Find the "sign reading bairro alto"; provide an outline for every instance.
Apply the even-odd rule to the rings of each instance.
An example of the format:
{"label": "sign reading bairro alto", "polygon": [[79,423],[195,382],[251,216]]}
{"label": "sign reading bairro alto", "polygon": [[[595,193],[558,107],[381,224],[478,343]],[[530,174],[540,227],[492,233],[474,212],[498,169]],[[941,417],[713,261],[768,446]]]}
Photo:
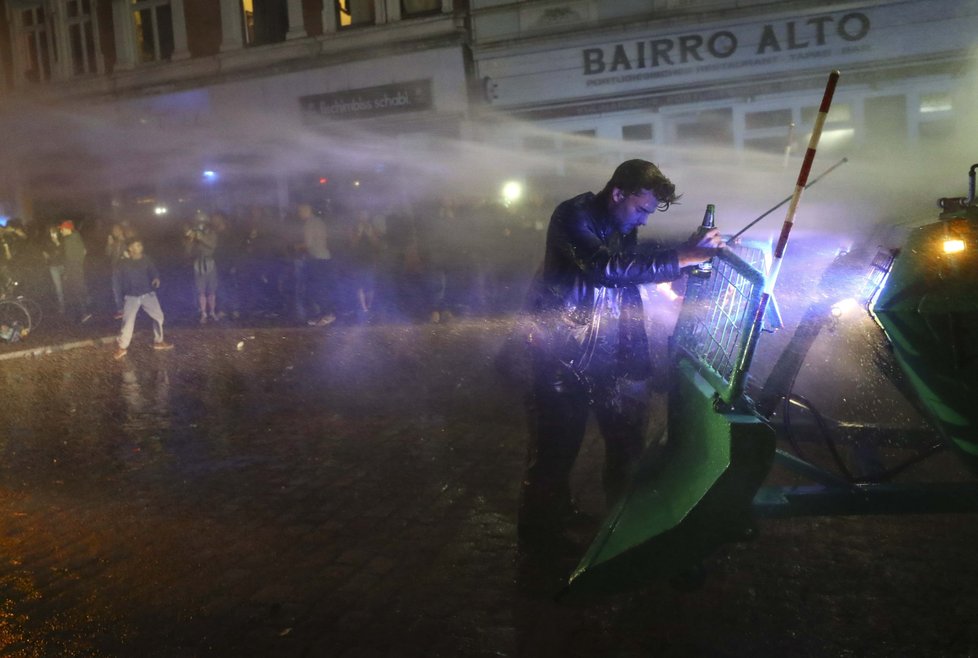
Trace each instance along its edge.
{"label": "sign reading bairro alto", "polygon": [[[695,33],[615,44],[611,46],[583,49],[583,74],[587,76],[691,63],[725,60],[735,55],[742,46],[735,32],[726,29],[704,33]],[[787,21],[781,26],[766,24],[761,27],[759,39],[743,45],[751,50],[751,54],[759,57],[789,51],[800,51],[827,45],[832,38],[851,43],[859,42],[869,34],[871,26],[870,18],[863,12],[850,12],[837,19],[833,16],[818,16],[798,21]]]}
{"label": "sign reading bairro alto", "polygon": [[594,37],[581,36],[578,43],[547,52],[519,53],[515,49],[479,59],[479,72],[491,91],[490,100],[495,106],[530,106],[558,101],[679,87],[686,84],[723,83],[753,77],[810,71],[826,72],[832,69],[910,61],[937,54],[966,58],[978,29],[978,0],[901,1],[853,3],[836,12],[784,13],[728,22],[698,23],[686,30],[670,25],[669,31],[646,30],[612,41],[595,42]]}

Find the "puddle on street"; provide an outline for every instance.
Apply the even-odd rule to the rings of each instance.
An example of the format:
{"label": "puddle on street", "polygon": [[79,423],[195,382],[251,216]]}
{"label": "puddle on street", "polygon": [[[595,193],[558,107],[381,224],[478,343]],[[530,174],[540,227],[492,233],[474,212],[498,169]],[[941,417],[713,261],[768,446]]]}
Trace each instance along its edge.
{"label": "puddle on street", "polygon": [[[187,619],[184,636],[212,637],[228,628],[209,628],[200,601],[220,601],[236,585],[246,599],[263,580],[291,594],[321,587],[290,565],[314,557],[340,523],[353,523],[343,544],[372,543],[373,525],[357,519],[363,512],[398,517],[419,498],[444,501],[427,522],[435,522],[448,506],[466,510],[456,519],[466,536],[486,531],[486,520],[509,514],[522,458],[522,421],[514,417],[512,432],[452,435],[452,428],[492,415],[499,425],[498,403],[488,398],[494,377],[486,366],[502,334],[498,327],[488,339],[483,324],[451,327],[397,327],[333,329],[329,333],[302,331],[170,332],[177,349],[157,354],[138,335],[125,360],[113,361],[110,350],[86,348],[0,363],[0,388],[8,393],[0,412],[0,512],[8,519],[2,543],[4,581],[0,582],[0,650],[26,655],[110,655],[127,641],[150,642],[157,631],[137,620],[161,600],[168,620]],[[503,440],[514,442],[507,488],[484,477],[464,479],[473,454],[493,455]],[[495,528],[496,543],[509,544],[509,533]],[[391,498],[372,510],[380,494]],[[205,565],[206,576],[190,577]]]}
{"label": "puddle on street", "polygon": [[[136,342],[128,357],[116,363],[106,350],[85,349],[7,362],[0,366],[0,386],[7,392],[0,416],[4,431],[0,449],[7,477],[34,482],[111,476],[121,470],[166,468],[184,470],[230,466],[248,458],[248,445],[272,431],[287,439],[290,430],[306,421],[327,431],[330,418],[342,429],[346,418],[367,422],[378,415],[404,412],[406,416],[425,416],[429,409],[444,416],[446,395],[464,403],[466,374],[425,357],[428,339],[416,331],[389,329],[379,344],[365,334],[352,331],[334,335],[340,349],[321,350],[310,334],[235,333],[216,340],[180,343],[173,353],[155,353]],[[484,368],[484,360],[469,366],[469,370]]]}

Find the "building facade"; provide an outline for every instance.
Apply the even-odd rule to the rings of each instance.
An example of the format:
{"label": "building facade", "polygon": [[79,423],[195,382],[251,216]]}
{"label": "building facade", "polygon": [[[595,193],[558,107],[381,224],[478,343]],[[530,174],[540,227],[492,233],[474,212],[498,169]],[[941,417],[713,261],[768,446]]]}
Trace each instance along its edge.
{"label": "building facade", "polygon": [[37,199],[99,189],[115,204],[187,197],[190,189],[224,205],[254,198],[284,206],[302,186],[348,186],[363,182],[408,194],[412,188],[473,188],[505,173],[550,180],[582,173],[592,183],[621,158],[649,154],[677,165],[697,161],[783,169],[803,152],[828,72],[843,72],[819,150],[822,163],[857,155],[884,160],[895,144],[919,153],[944,152],[973,126],[978,93],[974,80],[978,0],[562,0],[0,0],[0,114],[8,137],[0,164],[0,202],[29,217]]}
{"label": "building facade", "polygon": [[[533,163],[556,175],[570,174],[576,166],[589,171],[592,181],[626,156],[653,155],[674,165],[699,158],[703,176],[713,173],[719,160],[727,165],[777,168],[804,152],[829,72],[839,69],[841,77],[819,147],[819,160],[824,166],[847,156],[854,172],[859,161],[883,160],[898,146],[911,153],[947,152],[971,134],[978,108],[978,88],[975,84],[978,3],[973,0],[778,1],[760,0],[700,0],[519,2],[472,0],[471,25],[475,73],[483,89],[483,137],[538,156]],[[962,173],[978,156],[974,152],[956,164]]]}
{"label": "building facade", "polygon": [[[365,174],[389,175],[398,149],[458,134],[468,107],[468,66],[463,4],[445,0],[4,0],[0,2],[0,67],[3,73],[0,112],[9,138],[3,159],[0,195],[11,212],[30,217],[42,202],[99,196],[87,202],[125,207],[137,202],[155,207],[180,200],[224,205],[254,201],[285,206],[298,187],[350,184]],[[375,140],[357,149],[357,137],[370,134]]]}

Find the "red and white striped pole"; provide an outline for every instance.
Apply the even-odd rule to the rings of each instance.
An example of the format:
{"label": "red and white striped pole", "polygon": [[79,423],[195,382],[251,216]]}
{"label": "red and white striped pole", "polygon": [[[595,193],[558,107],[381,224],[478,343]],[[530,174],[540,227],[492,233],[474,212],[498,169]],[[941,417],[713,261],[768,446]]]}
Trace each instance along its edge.
{"label": "red and white striped pole", "polygon": [[839,70],[834,70],[830,74],[814,124],[808,146],[777,244],[774,249],[772,266],[766,282],[765,290],[766,294],[770,294],[773,288],[780,270],[782,260],[799,201],[806,186],[816,150],[831,103],[840,74]]}

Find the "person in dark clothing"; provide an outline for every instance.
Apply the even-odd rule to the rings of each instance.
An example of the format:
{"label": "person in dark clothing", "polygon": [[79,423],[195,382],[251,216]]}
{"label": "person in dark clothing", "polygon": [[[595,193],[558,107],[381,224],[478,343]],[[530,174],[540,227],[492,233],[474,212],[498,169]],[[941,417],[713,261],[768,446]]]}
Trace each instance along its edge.
{"label": "person in dark clothing", "polygon": [[[127,222],[120,222],[112,225],[106,241],[105,254],[109,261],[113,275],[111,281],[115,281],[114,273],[121,259],[128,258],[127,241],[135,236],[135,232]],[[121,319],[123,315],[123,307],[124,299],[120,290],[113,284],[112,291],[115,312],[114,319]]]}
{"label": "person in dark clothing", "polygon": [[263,208],[254,205],[251,209],[243,242],[240,272],[241,287],[244,293],[242,300],[243,311],[251,315],[263,314],[268,317],[284,314],[285,301],[281,291],[284,276],[282,263],[283,241],[280,232],[280,223],[267,216]]}
{"label": "person in dark clothing", "polygon": [[233,320],[240,317],[242,304],[241,273],[245,248],[245,240],[237,225],[224,212],[213,212],[210,216],[212,227],[218,238],[214,254],[220,288],[217,302],[218,310],[217,317],[222,318],[229,315]]}
{"label": "person in dark clothing", "polygon": [[164,341],[163,330],[164,316],[155,292],[160,286],[159,273],[152,259],[144,255],[142,242],[138,239],[131,239],[127,244],[129,258],[120,260],[113,274],[114,279],[113,284],[120,290],[124,297],[122,326],[113,358],[118,359],[125,357],[132,338],[135,320],[139,310],[143,309],[154,322],[154,349],[161,350],[172,349],[173,345]]}
{"label": "person in dark clothing", "polygon": [[11,219],[4,222],[0,221],[0,292],[5,294],[10,292],[20,281],[23,260],[22,247],[27,241],[27,234],[20,219]]}
{"label": "person in dark clothing", "polygon": [[376,274],[384,249],[383,232],[370,215],[369,211],[361,209],[357,211],[354,223],[349,235],[349,270],[356,296],[356,314],[365,322],[372,312],[376,288]]}
{"label": "person in dark clothing", "polygon": [[653,163],[638,159],[621,163],[600,193],[584,193],[559,204],[551,216],[547,234],[544,262],[531,285],[528,302],[533,327],[529,337],[532,356],[532,382],[528,405],[530,436],[526,474],[521,489],[519,534],[522,541],[563,539],[566,525],[578,514],[570,495],[569,477],[583,439],[589,412],[594,411],[605,445],[604,488],[609,504],[622,492],[633,464],[643,449],[645,429],[649,419],[649,402],[646,381],[652,373],[639,285],[677,280],[686,268],[710,259],[723,244],[716,229],[699,231],[679,247],[649,252],[637,250],[637,231],[657,209],[663,211],[678,199],[674,186]]}
{"label": "person in dark clothing", "polygon": [[75,309],[77,317],[82,324],[91,319],[90,304],[85,272],[85,260],[88,253],[81,235],[75,230],[73,221],[65,220],[59,226],[60,238],[63,257],[63,278],[65,299],[69,306]]}
{"label": "person in dark clothing", "polygon": [[59,315],[64,316],[66,312],[66,302],[64,292],[64,250],[60,235],[60,229],[56,224],[49,228],[42,250],[42,254],[48,266],[57,304]]}
{"label": "person in dark clothing", "polygon": [[217,266],[214,255],[219,243],[218,233],[214,230],[210,217],[204,211],[197,211],[195,223],[184,232],[184,245],[186,253],[193,262],[194,284],[197,295],[200,315],[200,324],[218,320],[216,313],[216,304],[219,282]]}

